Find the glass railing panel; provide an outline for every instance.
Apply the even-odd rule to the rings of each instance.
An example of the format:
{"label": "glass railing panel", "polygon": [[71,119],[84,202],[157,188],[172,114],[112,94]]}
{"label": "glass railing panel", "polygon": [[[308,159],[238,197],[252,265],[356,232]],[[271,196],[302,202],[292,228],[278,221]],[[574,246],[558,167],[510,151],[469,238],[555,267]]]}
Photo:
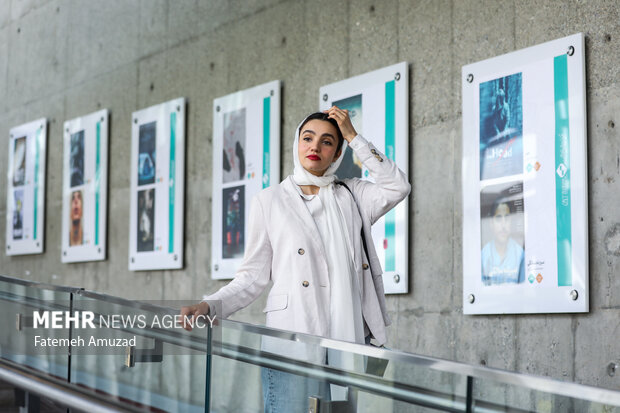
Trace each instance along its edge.
{"label": "glass railing panel", "polygon": [[569,411],[589,413],[620,413],[620,406],[616,406],[604,403],[598,403],[600,402],[573,399],[571,402],[572,409],[564,410]]}
{"label": "glass railing panel", "polygon": [[[277,391],[277,398],[293,401],[297,389],[305,385],[311,390],[299,393],[308,396],[313,392],[332,402],[345,401],[351,405],[357,405],[357,412],[396,411],[411,411],[414,405],[420,411],[440,411],[462,407],[465,411],[467,384],[467,377],[433,368],[434,362],[429,359],[420,358],[417,363],[405,362],[400,353],[382,350],[373,347],[339,342],[225,321],[222,326],[222,346],[214,345],[212,392],[212,409],[219,412],[258,411],[262,408],[264,387],[269,385],[285,390]],[[308,400],[302,395],[288,408],[300,411],[307,406]]]}
{"label": "glass railing panel", "polygon": [[[228,328],[221,328],[222,343],[214,343],[214,354],[212,358],[211,402],[210,411],[221,413],[230,412],[258,412],[262,411],[263,402],[261,380],[261,367],[251,362],[243,362],[220,355],[223,350],[227,356],[235,357],[237,348],[241,346],[254,350],[260,348],[260,336],[255,334],[247,334],[242,331]],[[244,353],[245,357],[249,356]]]}
{"label": "glass railing panel", "polygon": [[[524,384],[529,383],[528,387],[503,382],[491,379],[485,379],[477,378],[473,380],[472,394],[474,401],[474,411],[481,412],[504,410],[518,412],[550,412],[620,413],[619,401],[607,403],[596,401],[599,396],[588,392],[591,391],[605,393],[605,390],[545,379],[537,377],[520,375],[512,373],[507,373],[507,380],[516,381],[523,380]],[[541,382],[541,386],[556,390],[546,391],[536,390],[537,382]],[[576,390],[572,396],[564,393],[571,393],[569,386],[575,386]],[[618,394],[614,398],[619,399]]]}
{"label": "glass railing panel", "polygon": [[[66,380],[68,372],[70,329],[55,327],[50,317],[52,311],[69,311],[71,292],[58,290],[35,285],[26,285],[0,279],[0,311],[3,315],[0,319],[0,350],[0,357],[52,376]],[[35,312],[42,317],[36,320],[37,324],[33,324]]]}
{"label": "glass railing panel", "polygon": [[135,307],[132,303],[117,299],[114,303],[103,297],[99,298],[77,295],[74,301],[75,307],[84,312],[93,312],[95,328],[82,329],[79,334],[85,341],[83,345],[73,349],[71,363],[71,382],[145,409],[170,412],[204,412],[207,395],[207,328],[195,328],[191,333],[174,324],[177,310]]}
{"label": "glass railing panel", "polygon": [[425,407],[419,404],[397,400],[387,397],[383,397],[375,394],[365,393],[358,393],[357,410],[354,412],[361,413],[379,412],[402,413],[432,413],[452,411],[435,408]]}

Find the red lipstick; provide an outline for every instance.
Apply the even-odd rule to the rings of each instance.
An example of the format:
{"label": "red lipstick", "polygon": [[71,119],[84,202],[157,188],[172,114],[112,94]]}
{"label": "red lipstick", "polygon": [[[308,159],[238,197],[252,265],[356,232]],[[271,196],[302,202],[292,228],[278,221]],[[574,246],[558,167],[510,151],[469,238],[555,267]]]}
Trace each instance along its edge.
{"label": "red lipstick", "polygon": [[320,157],[316,155],[308,155],[307,158],[311,160],[316,161],[320,160]]}

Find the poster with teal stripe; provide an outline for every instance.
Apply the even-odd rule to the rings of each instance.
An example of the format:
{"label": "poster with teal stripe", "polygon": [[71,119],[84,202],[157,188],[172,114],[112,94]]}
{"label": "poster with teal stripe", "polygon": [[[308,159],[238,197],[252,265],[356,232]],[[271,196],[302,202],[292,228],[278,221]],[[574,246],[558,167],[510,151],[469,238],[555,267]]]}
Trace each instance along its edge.
{"label": "poster with teal stripe", "polygon": [[589,310],[586,116],[584,39],[581,33],[462,67],[463,89],[463,310],[465,314],[545,313],[585,312]]}
{"label": "poster with teal stripe", "polygon": [[107,108],[99,111],[64,122],[63,169],[61,260],[64,263],[99,261],[106,259],[107,241],[107,189],[108,167],[108,131],[109,113]]}
{"label": "poster with teal stripe", "polygon": [[247,235],[250,207],[253,198],[261,191],[280,183],[280,81],[272,81],[216,98],[213,103],[212,216],[213,227],[211,235],[211,278],[216,279],[232,279],[241,265],[248,243]]}
{"label": "poster with teal stripe", "polygon": [[44,252],[45,212],[46,154],[47,130],[47,120],[43,118],[10,129],[8,143],[8,165],[6,211],[6,255],[38,254]]}
{"label": "poster with teal stripe", "polygon": [[184,263],[185,137],[185,120],[186,102],[185,98],[178,98],[133,112],[131,129],[132,133],[131,148],[129,234],[129,270],[134,271],[181,269]]}
{"label": "poster with teal stripe", "polygon": [[[329,84],[320,88],[319,95],[320,110],[325,110],[333,105],[347,111],[354,127],[359,134],[372,145],[369,159],[361,159],[357,152],[347,147],[343,154],[344,158],[336,174],[340,180],[359,179],[373,182],[376,178],[371,171],[372,163],[377,162],[382,165],[392,162],[406,174],[409,166],[408,83],[408,63],[402,62],[381,69]],[[404,199],[380,217],[372,227],[372,236],[381,266],[385,294],[401,294],[409,292],[410,283],[409,279],[408,208],[408,199]]]}

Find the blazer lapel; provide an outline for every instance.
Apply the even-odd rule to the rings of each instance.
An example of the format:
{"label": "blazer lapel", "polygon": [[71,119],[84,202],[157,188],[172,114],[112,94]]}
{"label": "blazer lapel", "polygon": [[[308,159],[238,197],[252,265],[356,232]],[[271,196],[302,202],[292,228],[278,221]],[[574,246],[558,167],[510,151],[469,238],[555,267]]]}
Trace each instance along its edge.
{"label": "blazer lapel", "polygon": [[320,252],[321,257],[327,266],[325,249],[324,244],[321,238],[316,224],[304,202],[294,186],[296,184],[292,182],[292,177],[290,177],[284,181],[283,186],[284,191],[290,200],[290,208],[299,219],[305,229],[305,232]]}

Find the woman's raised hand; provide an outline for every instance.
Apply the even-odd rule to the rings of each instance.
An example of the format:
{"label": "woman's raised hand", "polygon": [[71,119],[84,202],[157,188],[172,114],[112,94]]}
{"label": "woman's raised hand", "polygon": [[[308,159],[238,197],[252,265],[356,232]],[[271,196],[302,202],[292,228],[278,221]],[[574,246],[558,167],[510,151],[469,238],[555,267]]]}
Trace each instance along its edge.
{"label": "woman's raised hand", "polygon": [[341,109],[336,106],[333,106],[329,109],[324,111],[324,113],[327,113],[329,118],[336,120],[342,133],[344,138],[349,142],[358,135],[352,124],[349,114],[348,110]]}
{"label": "woman's raised hand", "polygon": [[[180,314],[183,324],[183,328],[188,331],[192,331],[192,326],[189,324],[194,322],[198,316],[205,315],[209,313],[209,304],[206,302],[201,302],[194,305],[189,306],[185,306],[181,308]],[[190,323],[185,324],[186,317],[189,322]]]}

